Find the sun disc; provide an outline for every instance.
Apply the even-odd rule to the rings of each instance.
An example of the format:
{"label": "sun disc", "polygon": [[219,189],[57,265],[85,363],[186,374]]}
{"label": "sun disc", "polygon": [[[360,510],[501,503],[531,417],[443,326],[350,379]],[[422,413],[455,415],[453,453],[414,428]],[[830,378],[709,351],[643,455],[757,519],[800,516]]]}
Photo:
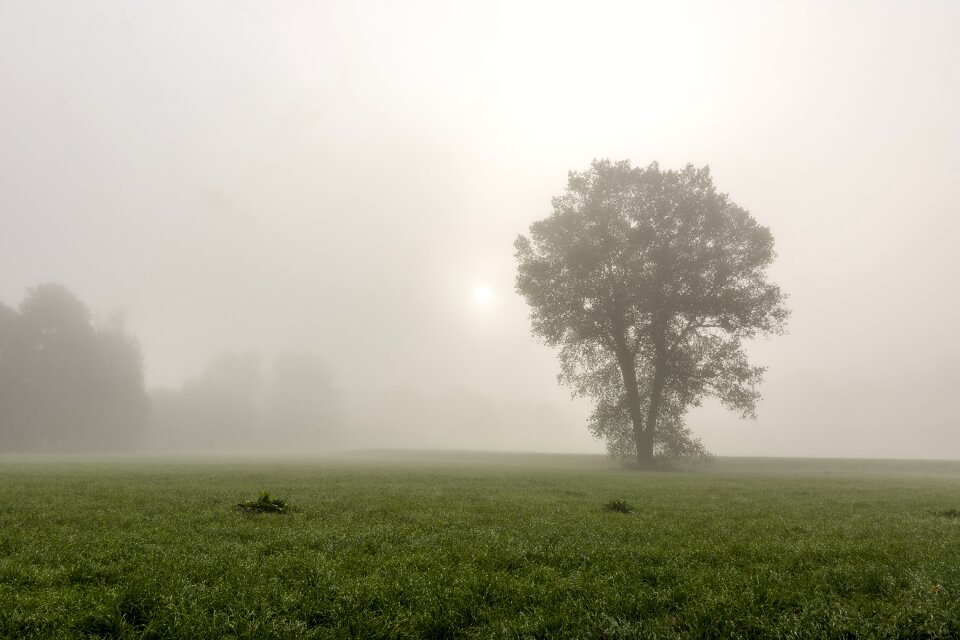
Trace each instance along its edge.
{"label": "sun disc", "polygon": [[474,291],[474,302],[481,306],[487,306],[492,302],[493,296],[491,289],[485,285],[478,285]]}

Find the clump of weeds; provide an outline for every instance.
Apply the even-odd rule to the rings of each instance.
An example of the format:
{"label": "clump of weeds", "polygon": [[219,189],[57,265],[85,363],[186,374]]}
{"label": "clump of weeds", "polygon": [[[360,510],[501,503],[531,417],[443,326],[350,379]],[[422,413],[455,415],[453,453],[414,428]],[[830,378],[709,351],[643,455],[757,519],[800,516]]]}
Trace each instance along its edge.
{"label": "clump of weeds", "polygon": [[283,498],[279,497],[273,497],[267,492],[261,492],[257,499],[248,500],[237,504],[237,508],[244,512],[253,513],[288,513],[293,511],[293,507]]}
{"label": "clump of weeds", "polygon": [[606,511],[622,513],[629,513],[632,511],[632,507],[623,499],[614,499],[604,503],[604,508]]}
{"label": "clump of weeds", "polygon": [[944,510],[932,511],[933,515],[945,518],[960,519],[960,509],[948,509]]}

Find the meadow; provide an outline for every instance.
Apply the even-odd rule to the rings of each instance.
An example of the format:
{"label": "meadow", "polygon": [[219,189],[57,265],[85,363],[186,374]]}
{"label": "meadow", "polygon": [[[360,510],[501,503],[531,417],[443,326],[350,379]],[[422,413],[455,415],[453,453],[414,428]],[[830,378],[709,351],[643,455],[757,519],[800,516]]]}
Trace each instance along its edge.
{"label": "meadow", "polygon": [[[960,631],[960,462],[724,459],[687,471],[639,473],[623,469],[601,456],[385,452],[310,460],[0,457],[0,637],[217,638],[694,638],[717,637],[846,638],[956,638]],[[246,513],[235,506],[262,491],[285,497],[297,509],[292,513]],[[614,498],[628,502],[631,513],[610,512],[603,505]]]}

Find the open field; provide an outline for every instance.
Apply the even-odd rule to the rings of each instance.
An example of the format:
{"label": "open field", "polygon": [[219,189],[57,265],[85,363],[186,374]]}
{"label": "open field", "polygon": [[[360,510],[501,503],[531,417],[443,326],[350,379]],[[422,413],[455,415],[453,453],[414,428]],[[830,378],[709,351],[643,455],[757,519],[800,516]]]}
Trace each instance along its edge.
{"label": "open field", "polygon": [[[617,469],[603,457],[449,453],[382,453],[316,461],[166,460],[0,457],[0,637],[374,637],[378,638],[887,637],[960,637],[960,519],[948,511],[960,508],[960,462],[934,462],[722,459],[697,471],[643,474]],[[290,515],[240,513],[233,505],[263,490],[288,498],[299,510]],[[618,497],[635,507],[629,514],[606,512],[602,504]]]}

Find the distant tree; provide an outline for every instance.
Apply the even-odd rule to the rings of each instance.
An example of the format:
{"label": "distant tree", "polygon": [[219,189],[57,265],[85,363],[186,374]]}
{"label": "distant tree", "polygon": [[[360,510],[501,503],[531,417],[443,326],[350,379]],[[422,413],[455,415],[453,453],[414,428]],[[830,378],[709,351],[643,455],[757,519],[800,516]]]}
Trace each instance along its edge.
{"label": "distant tree", "polygon": [[185,450],[235,450],[249,446],[257,439],[262,391],[261,357],[255,353],[234,353],[226,352],[215,357],[206,364],[199,376],[188,380],[178,389],[156,389],[151,391],[150,445],[162,449]]}
{"label": "distant tree", "polygon": [[14,351],[18,347],[15,337],[18,321],[18,313],[0,302],[0,450],[7,448],[15,440],[14,430],[17,420],[15,413],[15,391],[13,365],[16,359]]}
{"label": "distant tree", "polygon": [[530,306],[533,332],[550,345],[560,347],[561,380],[571,385],[575,395],[592,397],[596,405],[588,428],[605,440],[612,454],[635,456],[640,468],[652,468],[656,456],[701,455],[705,450],[684,425],[684,413],[710,395],[745,416],[753,416],[763,369],[749,364],[742,341],[756,335],[782,333],[788,313],[781,290],[767,279],[766,270],[774,258],[772,234],[726,196],[716,191],[707,167],[664,172],[655,162],[646,168],[632,168],[629,162],[594,161],[585,173],[570,172],[566,194],[553,199],[553,214],[531,225],[529,238],[520,235],[515,242],[518,270],[516,288]]}
{"label": "distant tree", "polygon": [[274,358],[270,366],[264,366],[264,360],[256,353],[223,353],[213,358],[199,375],[175,389],[156,389],[151,392],[152,412],[149,433],[151,446],[165,450],[286,452],[329,449],[337,444],[339,421],[339,398],[328,370],[320,359],[309,355],[282,355]]}
{"label": "distant tree", "polygon": [[142,360],[137,342],[125,332],[119,318],[103,328],[94,326],[87,307],[62,285],[46,284],[31,289],[17,311],[0,306],[0,446],[5,450],[54,451],[118,451],[132,448],[142,434],[148,407],[144,386]]}
{"label": "distant tree", "polygon": [[338,444],[340,419],[340,399],[331,373],[323,361],[314,355],[286,353],[273,358],[265,405],[265,417],[273,432],[291,442],[302,442],[308,446],[330,447]]}

